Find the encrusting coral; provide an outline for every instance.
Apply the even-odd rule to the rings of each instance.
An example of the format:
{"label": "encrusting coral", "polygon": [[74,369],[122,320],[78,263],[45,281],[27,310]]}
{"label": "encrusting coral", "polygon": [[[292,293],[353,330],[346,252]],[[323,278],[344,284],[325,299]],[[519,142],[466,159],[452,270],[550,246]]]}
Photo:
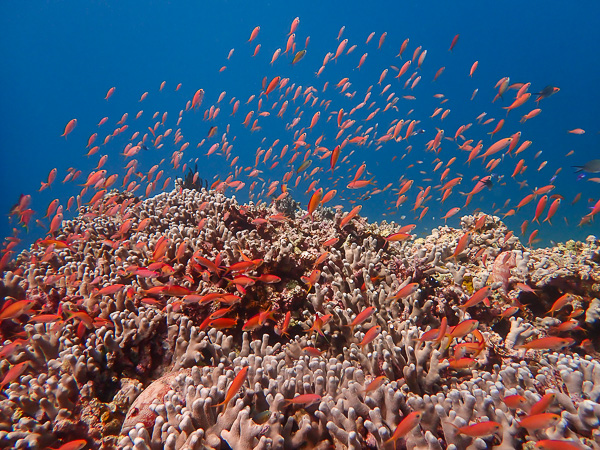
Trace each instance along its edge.
{"label": "encrusting coral", "polygon": [[513,449],[524,445],[548,448],[555,440],[579,448],[600,448],[600,365],[595,348],[600,307],[600,244],[592,235],[586,242],[540,250],[524,248],[498,218],[482,214],[463,217],[460,230],[440,226],[427,237],[395,239],[399,224],[369,224],[358,216],[341,228],[342,212],[315,211],[313,220],[264,204],[243,206],[219,192],[180,188],[143,201],[119,196],[120,212],[112,216],[85,211],[64,225],[56,238],[37,242],[7,269],[0,284],[4,301],[0,312],[2,340],[0,374],[3,397],[0,401],[0,447],[41,449],[84,438],[89,448],[159,449],[253,448],[391,448],[400,443],[411,449]]}

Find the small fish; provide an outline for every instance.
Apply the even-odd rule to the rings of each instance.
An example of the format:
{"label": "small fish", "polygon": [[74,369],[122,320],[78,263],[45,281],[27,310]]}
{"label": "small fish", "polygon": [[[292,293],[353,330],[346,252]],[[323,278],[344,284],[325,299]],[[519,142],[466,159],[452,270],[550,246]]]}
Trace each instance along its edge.
{"label": "small fish", "polygon": [[553,304],[548,312],[548,314],[554,315],[554,313],[558,311],[564,307],[572,298],[570,294],[566,293],[557,299]]}
{"label": "small fish", "polygon": [[228,390],[224,401],[214,406],[225,405],[225,410],[228,404],[234,396],[237,393],[244,383],[247,377],[249,366],[246,366],[240,370],[240,371],[235,377],[232,382]]}
{"label": "small fish", "polygon": [[305,407],[309,406],[321,400],[321,396],[317,394],[302,394],[297,396],[292,399],[286,399],[285,402],[289,404],[303,405]]}
{"label": "small fish", "polygon": [[77,119],[73,119],[68,122],[62,135],[60,136],[63,137],[64,135],[65,139],[69,133],[70,134],[74,129],[77,124]]}
{"label": "small fish", "polygon": [[402,437],[406,435],[417,426],[419,425],[422,415],[422,411],[414,411],[406,416],[397,426],[391,438],[387,440],[383,445],[386,445],[393,442],[395,446],[397,440]]}
{"label": "small fish", "polygon": [[579,441],[565,440],[556,440],[546,439],[537,441],[535,445],[537,449],[546,450],[581,450],[583,447],[579,445]]}
{"label": "small fish", "polygon": [[469,299],[469,300],[462,305],[458,307],[464,310],[470,307],[474,306],[481,302],[486,300],[490,296],[492,291],[490,286],[485,286],[473,294]]}
{"label": "small fish", "polygon": [[368,394],[366,393],[372,392],[376,390],[383,385],[383,384],[387,379],[386,375],[381,375],[372,380],[365,388],[363,392],[363,394]]}
{"label": "small fish", "polygon": [[547,393],[537,402],[530,408],[529,413],[530,416],[545,413],[548,407],[553,403],[556,398],[556,393]]}
{"label": "small fish", "polygon": [[461,322],[455,326],[449,329],[449,333],[450,337],[455,338],[461,338],[471,333],[478,328],[479,324],[477,320],[473,319],[469,319]]}
{"label": "small fish", "polygon": [[356,316],[352,323],[348,325],[352,328],[353,328],[359,325],[369,318],[375,311],[377,309],[374,307],[367,307]]}
{"label": "small fish", "polygon": [[546,413],[531,415],[525,417],[518,423],[520,427],[526,428],[530,431],[540,430],[555,426],[561,420],[561,416],[556,414]]}
{"label": "small fish", "polygon": [[76,440],[70,441],[60,446],[59,448],[55,449],[49,448],[53,450],[80,450],[87,446],[87,441],[84,439],[78,439],[80,440]]}
{"label": "small fish", "polygon": [[318,357],[322,356],[323,352],[313,347],[307,346],[302,349],[302,353],[304,353],[306,355],[313,357]]}
{"label": "small fish", "polygon": [[363,347],[371,342],[380,334],[382,327],[379,325],[369,329],[362,340],[359,345]]}
{"label": "small fish", "polygon": [[396,294],[389,298],[387,299],[390,300],[398,300],[402,299],[411,295],[418,290],[419,286],[419,283],[414,282],[416,283],[411,283],[405,286],[399,290]]}
{"label": "small fish", "polygon": [[274,328],[275,333],[280,336],[286,335],[290,335],[287,332],[291,319],[291,312],[287,311],[285,315],[283,323],[281,326],[277,325]]}
{"label": "small fish", "polygon": [[346,216],[344,216],[340,222],[340,227],[341,229],[350,222],[350,220],[356,216],[360,211],[362,209],[362,205],[358,205],[352,209]]}
{"label": "small fish", "polygon": [[300,61],[305,56],[306,52],[306,50],[304,49],[297,52],[294,57],[291,64],[294,65]]}
{"label": "small fish", "polygon": [[499,433],[502,429],[501,425],[497,422],[493,421],[484,421],[478,423],[457,428],[458,433],[466,435],[470,437],[480,437],[487,436],[492,434]]}
{"label": "small fish", "polygon": [[543,99],[551,96],[560,91],[560,88],[548,85],[543,89],[539,92],[533,94],[539,96],[535,99],[536,103]]}
{"label": "small fish", "polygon": [[458,41],[460,35],[458,34],[456,35],[455,35],[452,41],[450,46],[449,51],[452,51]]}
{"label": "small fish", "polygon": [[523,349],[548,350],[552,350],[556,351],[574,344],[575,340],[571,338],[563,338],[552,336],[536,339],[535,339],[525,344],[515,346],[516,349]]}
{"label": "small fish", "polygon": [[257,36],[260,30],[260,26],[256,26],[253,30],[250,37],[248,41],[249,42],[253,41]]}
{"label": "small fish", "polygon": [[17,318],[23,314],[28,314],[35,303],[35,300],[21,300],[13,303],[7,306],[6,307],[7,303],[5,303],[5,307],[0,311],[0,322],[4,320]]}
{"label": "small fish", "polygon": [[30,363],[29,361],[24,361],[11,367],[6,373],[4,377],[0,383],[0,389],[2,389],[8,384],[20,377],[27,368]]}
{"label": "small fish", "polygon": [[512,409],[523,409],[528,405],[527,401],[523,396],[518,394],[514,394],[503,398],[503,402],[507,405],[506,406]]}

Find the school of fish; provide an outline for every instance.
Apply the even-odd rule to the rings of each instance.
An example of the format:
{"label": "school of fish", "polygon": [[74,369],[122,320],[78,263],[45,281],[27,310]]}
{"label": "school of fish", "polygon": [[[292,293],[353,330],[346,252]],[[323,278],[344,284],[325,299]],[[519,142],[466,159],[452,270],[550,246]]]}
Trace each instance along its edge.
{"label": "school of fish", "polygon": [[[332,215],[336,233],[321,241],[299,281],[306,295],[317,295],[328,262],[352,234],[368,237],[360,213],[364,206],[379,201],[384,217],[402,216],[402,224],[389,226],[385,235],[375,234],[381,252],[421,245],[414,233],[431,209],[445,222],[461,215],[462,230],[449,231],[442,261],[457,264],[466,257],[474,264],[493,262],[492,283],[475,288],[475,281],[457,283],[460,322],[443,316],[436,327],[431,326],[417,339],[421,345],[438,347],[445,370],[459,377],[478,365],[478,357],[493,346],[479,329],[483,317],[505,324],[520,315],[530,317],[514,292],[535,297],[544,286],[523,281],[512,286],[508,279],[524,254],[515,237],[494,216],[523,217],[519,232],[530,248],[556,220],[590,226],[600,211],[600,199],[588,199],[589,212],[573,220],[555,182],[563,167],[556,161],[535,162],[541,153],[527,137],[526,122],[536,119],[560,88],[500,78],[492,89],[474,89],[467,102],[489,94],[492,113],[459,119],[460,126],[451,126],[449,103],[456,101],[442,93],[424,94],[423,83],[436,83],[450,67],[432,69],[429,51],[405,38],[395,42],[386,32],[369,34],[365,41],[355,43],[344,37],[344,27],[332,38],[331,51],[319,56],[312,81],[295,80],[295,69],[314,60],[309,36],[301,36],[300,18],[295,18],[279,44],[261,42],[261,26],[254,27],[240,49],[231,49],[219,71],[224,72],[234,57],[249,58],[257,64],[267,51],[265,66],[281,74],[263,77],[247,98],[237,98],[208,86],[191,88],[183,108],[178,112],[124,112],[111,131],[108,117],[100,118],[95,131],[85,139],[77,119],[68,120],[61,137],[82,140],[86,157],[99,159],[89,174],[71,166],[64,175],[52,167],[38,191],[50,190],[57,181],[78,186],[69,199],[54,199],[38,212],[34,208],[36,193],[21,195],[10,212],[15,234],[6,238],[1,251],[0,272],[23,275],[23,264],[54,264],[58,252],[73,252],[94,236],[80,224],[106,219],[119,222],[113,234],[102,237],[101,244],[113,252],[128,248],[147,253],[148,264],[132,264],[118,274],[124,279],[166,280],[137,292],[127,281],[106,284],[101,275],[89,281],[93,288],[89,298],[123,297],[149,308],[212,307],[197,325],[197,331],[238,329],[249,334],[270,326],[278,337],[287,339],[298,318],[269,304],[249,315],[244,296],[282,283],[284,275],[253,253],[238,249],[238,260],[193,247],[188,238],[175,246],[173,235],[162,235],[152,242],[131,242],[132,234],[157,227],[150,217],[140,219],[135,212],[143,200],[167,193],[184,196],[181,178],[190,173],[194,185],[209,176],[191,168],[209,160],[219,169],[208,189],[216,195],[235,194],[252,202],[226,214],[262,231],[300,221],[310,227]],[[45,324],[53,333],[72,323],[80,340],[91,330],[114,325],[89,308],[42,311],[36,298],[8,296],[12,288],[6,287],[0,309],[2,370],[0,389],[4,389],[31,370],[31,361],[10,362],[6,359],[29,342],[24,323]],[[582,304],[592,304],[592,288],[584,294],[572,294],[565,289],[551,292],[552,304],[543,315],[553,323],[551,333],[514,346],[525,355],[529,350],[560,351],[576,346],[595,356],[593,337],[582,338]],[[558,425],[562,416],[548,412],[559,401],[548,392],[535,402],[516,393],[502,399],[507,408],[521,411],[518,426],[534,438],[536,448],[560,449],[581,448],[579,438],[559,439],[542,431]],[[324,358],[337,315],[316,310],[304,332],[312,340],[299,351],[308,358]],[[504,432],[502,423],[480,417],[476,422],[454,427],[454,435],[491,444]],[[405,409],[393,430],[377,446],[393,448],[423,423],[425,411]],[[228,383],[225,396],[214,404],[224,416],[239,392],[251,388],[255,371],[244,365]],[[425,290],[421,275],[414,275],[384,300],[389,305],[406,303]],[[510,184],[521,186],[523,198],[507,199],[503,205],[489,205],[485,194]],[[285,407],[309,410],[323,400],[322,394],[306,393],[284,399]],[[367,329],[354,344],[365,351],[389,332],[377,323]],[[33,245],[37,255],[15,257],[24,231],[45,233]],[[379,312],[372,304],[361,308],[345,326],[353,333]],[[385,68],[370,69],[369,53],[383,52],[386,47],[399,48],[396,56]],[[43,281],[49,287],[62,280],[68,287],[83,284],[82,274],[57,271]],[[355,69],[344,77],[327,80],[327,72],[341,60],[356,59]],[[503,230],[499,254],[488,254],[482,236],[488,230]],[[194,204],[194,214],[206,214],[195,226],[198,232],[206,228],[213,199]],[[178,94],[183,85],[164,80],[155,92],[142,92],[139,101],[142,106],[172,84]],[[275,209],[291,200],[300,200],[305,212],[298,218]],[[236,149],[236,134],[259,136],[257,149]],[[61,441],[60,450],[86,448],[91,442],[75,438]],[[369,382],[363,393],[377,392],[390,379],[382,374]],[[437,105],[423,117],[421,107],[411,108],[424,96],[432,97]],[[463,68],[466,84],[475,81],[480,62]],[[386,276],[363,277],[362,292]],[[592,174],[598,171],[596,160],[575,167]],[[281,137],[273,140],[260,136],[266,130],[281,129]],[[456,52],[461,43],[458,34],[449,40],[448,52]],[[120,93],[118,86],[109,88],[104,97],[107,102]],[[564,131],[578,136],[586,132],[578,128]],[[529,185],[527,175],[534,171],[535,185]],[[366,71],[372,83],[362,89]],[[582,191],[571,200],[571,207],[581,199]],[[212,289],[200,290],[201,283],[212,285]],[[475,310],[478,318],[462,317]],[[193,128],[204,130],[200,140]],[[53,288],[43,295],[57,295]]]}

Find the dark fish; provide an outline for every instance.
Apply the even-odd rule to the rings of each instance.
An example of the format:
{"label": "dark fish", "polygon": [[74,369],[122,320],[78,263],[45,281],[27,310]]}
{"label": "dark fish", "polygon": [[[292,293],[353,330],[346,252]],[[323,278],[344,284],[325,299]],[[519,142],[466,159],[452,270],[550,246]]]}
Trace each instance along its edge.
{"label": "dark fish", "polygon": [[581,166],[571,166],[578,169],[575,173],[583,172],[592,173],[600,173],[600,159],[595,159],[589,161],[583,165]]}
{"label": "dark fish", "polygon": [[304,49],[299,51],[298,51],[294,57],[292,62],[291,64],[293,65],[300,61],[305,55],[306,54],[306,50]]}
{"label": "dark fish", "polygon": [[538,102],[543,99],[551,96],[561,90],[560,89],[560,88],[549,85],[548,85],[539,92],[533,94],[538,96],[535,101]]}

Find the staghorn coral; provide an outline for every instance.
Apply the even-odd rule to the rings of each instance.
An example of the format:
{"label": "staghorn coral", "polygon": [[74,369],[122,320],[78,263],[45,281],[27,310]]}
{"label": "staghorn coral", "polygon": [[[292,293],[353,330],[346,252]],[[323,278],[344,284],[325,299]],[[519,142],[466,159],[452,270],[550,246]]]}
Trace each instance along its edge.
{"label": "staghorn coral", "polygon": [[[424,238],[386,244],[384,238],[396,224],[371,225],[357,218],[340,230],[341,215],[315,213],[315,219],[279,219],[276,210],[263,204],[244,206],[216,191],[181,189],[140,202],[132,197],[118,197],[124,212],[115,216],[85,214],[66,222],[57,240],[69,243],[43,259],[46,250],[40,243],[20,255],[4,276],[2,288],[15,295],[21,290],[33,303],[1,325],[4,356],[0,368],[5,397],[0,402],[0,446],[19,448],[41,448],[75,439],[86,439],[90,447],[149,448],[288,448],[313,447],[384,448],[399,423],[413,411],[422,411],[420,422],[402,438],[407,448],[512,448],[541,439],[566,439],[598,448],[600,372],[593,333],[588,339],[576,326],[593,331],[597,319],[598,243],[592,236],[574,252],[566,248],[526,250],[497,217],[487,216],[479,229],[475,228],[481,216],[464,216],[461,231],[442,226]],[[518,424],[543,394],[555,394],[546,411],[561,414],[557,426],[530,432]],[[521,348],[524,343],[553,333],[574,338],[574,345],[557,353]],[[470,436],[458,431],[460,427],[484,421],[498,422],[502,428],[497,434]],[[487,303],[460,308],[474,292],[487,285],[492,289]],[[571,299],[553,316],[540,320],[563,292]],[[244,366],[248,371],[239,391],[230,392],[233,381]],[[463,252],[453,256],[458,241],[468,230],[471,239]],[[506,404],[504,398],[519,394],[525,399],[517,409]],[[22,373],[12,378],[9,370],[25,362]],[[375,308],[371,315],[353,324],[366,308]],[[516,304],[515,317],[504,317],[500,314]],[[322,244],[334,236],[339,241],[326,249]]]}

